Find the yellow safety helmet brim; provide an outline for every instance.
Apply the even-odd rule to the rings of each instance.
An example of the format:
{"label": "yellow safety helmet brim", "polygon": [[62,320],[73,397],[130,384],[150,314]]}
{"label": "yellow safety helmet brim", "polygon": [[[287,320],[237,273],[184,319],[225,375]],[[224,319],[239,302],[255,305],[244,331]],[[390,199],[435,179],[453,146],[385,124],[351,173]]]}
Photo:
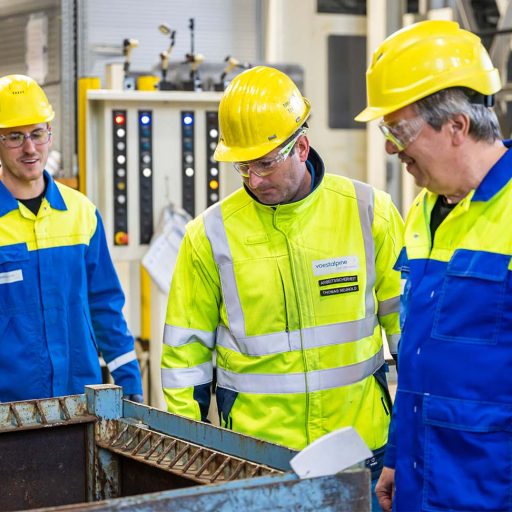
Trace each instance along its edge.
{"label": "yellow safety helmet brim", "polygon": [[288,76],[277,69],[264,66],[258,66],[243,72],[235,77],[226,90],[219,105],[219,116],[220,138],[214,154],[215,160],[229,162],[254,160],[267,154],[291,137],[307,120],[311,111],[311,105]]}
{"label": "yellow safety helmet brim", "polygon": [[429,20],[406,27],[396,32],[386,39],[373,54],[372,61],[366,74],[368,106],[354,120],[361,122],[367,122],[384,116],[443,89],[454,87],[465,87],[486,95],[493,95],[502,88],[498,70],[494,68],[488,53],[477,35],[459,28],[458,23],[450,21]]}
{"label": "yellow safety helmet brim", "polygon": [[7,128],[30,125],[49,122],[55,117],[55,113],[44,92],[34,79],[24,75],[8,75],[0,78],[0,128]]}

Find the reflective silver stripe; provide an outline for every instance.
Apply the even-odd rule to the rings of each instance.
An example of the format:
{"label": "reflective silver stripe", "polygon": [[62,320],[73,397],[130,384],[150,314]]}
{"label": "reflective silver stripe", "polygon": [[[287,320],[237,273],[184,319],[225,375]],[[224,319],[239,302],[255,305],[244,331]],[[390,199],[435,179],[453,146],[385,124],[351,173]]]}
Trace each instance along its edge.
{"label": "reflective silver stripe", "polygon": [[219,325],[217,336],[217,345],[250,356],[259,356],[312,348],[356,341],[372,335],[377,324],[377,317],[374,315],[365,319],[308,328],[286,332],[287,331],[255,336],[234,338],[226,327]]}
{"label": "reflective silver stripe", "polygon": [[379,317],[387,315],[393,313],[399,312],[400,302],[400,296],[398,296],[382,301],[378,301],[378,313]]}
{"label": "reflective silver stripe", "polygon": [[217,203],[204,212],[203,217],[206,235],[210,242],[212,248],[214,259],[218,266],[219,270],[223,295],[230,327],[235,336],[245,336],[245,323],[235,277],[232,258],[222,217],[222,213],[220,203]]}
{"label": "reflective silver stripe", "polygon": [[107,367],[111,373],[120,367],[132,361],[136,360],[136,356],[135,349],[131,351],[126,353],[122,355],[107,363]]}
{"label": "reflective silver stripe", "polygon": [[162,368],[161,372],[162,386],[164,388],[183,388],[196,386],[212,382],[213,376],[213,365],[211,361],[189,368]]}
{"label": "reflective silver stripe", "polygon": [[217,367],[217,382],[220,387],[230,389],[237,392],[257,394],[283,394],[312,392],[341,387],[361,381],[374,373],[384,362],[382,347],[376,354],[364,362],[326,370],[317,370],[305,373],[271,374],[243,374],[231,372],[221,368]]}
{"label": "reflective silver stripe", "polygon": [[199,342],[211,349],[213,349],[215,344],[215,332],[204,331],[197,329],[182,328],[166,324],[164,328],[164,335],[163,340],[165,344],[173,347],[177,347],[195,342]]}
{"label": "reflective silver stripe", "polygon": [[392,335],[387,335],[387,339],[389,347],[390,353],[393,354],[397,354],[398,346],[398,344],[400,340],[401,335],[399,334],[396,334]]}
{"label": "reflective silver stripe", "polygon": [[372,228],[374,217],[374,191],[372,187],[367,184],[352,179],[355,189],[364,243],[366,266],[366,288],[365,293],[366,317],[375,314],[375,304],[373,294],[376,279],[375,260],[375,249]]}

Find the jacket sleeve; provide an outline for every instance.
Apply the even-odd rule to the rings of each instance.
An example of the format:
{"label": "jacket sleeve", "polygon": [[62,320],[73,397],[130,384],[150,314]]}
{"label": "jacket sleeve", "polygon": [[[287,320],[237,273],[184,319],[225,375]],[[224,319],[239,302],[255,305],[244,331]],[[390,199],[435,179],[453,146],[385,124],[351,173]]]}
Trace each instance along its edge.
{"label": "jacket sleeve", "polygon": [[96,227],[89,244],[86,254],[86,265],[87,271],[89,312],[94,333],[98,346],[117,385],[122,386],[124,395],[142,394],[141,375],[134,348],[134,340],[129,330],[122,312],[124,304],[124,295],[110,256],[101,218],[96,209]]}
{"label": "jacket sleeve", "polygon": [[375,212],[373,230],[373,234],[375,242],[376,274],[375,288],[378,305],[378,314],[379,322],[384,329],[392,356],[396,361],[398,345],[400,338],[400,324],[399,320],[400,300],[400,273],[393,268],[403,245],[403,220],[393,204],[389,195],[383,192],[376,191],[375,200]]}
{"label": "jacket sleeve", "polygon": [[216,330],[219,323],[221,297],[218,273],[212,254],[210,244],[204,232],[202,217],[197,217],[188,227],[180,248],[174,271],[169,295],[162,352],[162,386],[168,409],[172,413],[179,414],[197,420],[206,420],[210,403],[210,394],[213,377],[213,367],[212,354],[215,346]]}

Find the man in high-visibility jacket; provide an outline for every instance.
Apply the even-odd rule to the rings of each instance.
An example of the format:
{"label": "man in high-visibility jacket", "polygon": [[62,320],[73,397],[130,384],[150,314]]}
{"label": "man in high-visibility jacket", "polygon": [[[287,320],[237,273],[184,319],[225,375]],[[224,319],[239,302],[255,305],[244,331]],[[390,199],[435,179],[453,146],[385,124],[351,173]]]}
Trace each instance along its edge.
{"label": "man in high-visibility jacket", "polygon": [[317,438],[343,426],[353,426],[376,454],[375,464],[386,442],[390,414],[381,329],[385,330],[393,352],[399,337],[399,273],[392,269],[402,243],[402,221],[388,195],[360,182],[325,173],[322,159],[310,146],[306,134],[310,105],[289,77],[276,69],[260,66],[243,72],[234,79],[224,93],[219,109],[220,137],[214,158],[231,162],[242,177],[243,187],[190,222],[181,246],[173,276],[164,335],[162,380],[169,411],[205,421],[209,406],[213,370],[212,353],[216,353],[217,382],[216,395],[221,424],[227,428],[300,450]]}
{"label": "man in high-visibility jacket", "polygon": [[406,220],[405,247],[397,263],[404,280],[402,303],[402,337],[398,355],[400,371],[395,406],[383,473],[376,490],[384,510],[403,511],[512,511],[512,349],[512,229],[512,154],[510,141],[502,142],[497,118],[491,108],[494,94],[501,88],[500,78],[479,38],[450,21],[426,21],[407,27],[389,37],[376,51],[367,74],[368,106],[356,119],[366,121],[380,117],[388,154],[396,154],[419,186],[425,187],[414,202]]}
{"label": "man in high-visibility jacket", "polygon": [[58,183],[44,170],[52,140],[51,122],[55,114],[43,90],[32,78],[22,75],[10,75],[0,78],[0,158],[2,173],[0,185],[0,402],[34,399],[82,393],[85,385],[102,383],[98,349],[102,354],[115,381],[132,400],[142,401],[141,375],[134,349],[134,341],[128,330],[122,312],[124,297],[109,254],[101,219],[94,205],[78,191]]}

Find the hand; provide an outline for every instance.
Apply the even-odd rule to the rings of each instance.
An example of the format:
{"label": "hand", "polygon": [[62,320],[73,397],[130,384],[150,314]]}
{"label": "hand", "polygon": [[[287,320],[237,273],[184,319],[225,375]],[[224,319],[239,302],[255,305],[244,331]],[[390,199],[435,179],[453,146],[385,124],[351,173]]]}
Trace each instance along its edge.
{"label": "hand", "polygon": [[395,470],[388,467],[384,467],[375,488],[375,492],[383,512],[392,512],[392,504],[394,492],[394,484]]}
{"label": "hand", "polygon": [[134,402],[143,404],[144,402],[144,400],[143,395],[139,394],[130,394],[128,395],[124,395],[123,398]]}

